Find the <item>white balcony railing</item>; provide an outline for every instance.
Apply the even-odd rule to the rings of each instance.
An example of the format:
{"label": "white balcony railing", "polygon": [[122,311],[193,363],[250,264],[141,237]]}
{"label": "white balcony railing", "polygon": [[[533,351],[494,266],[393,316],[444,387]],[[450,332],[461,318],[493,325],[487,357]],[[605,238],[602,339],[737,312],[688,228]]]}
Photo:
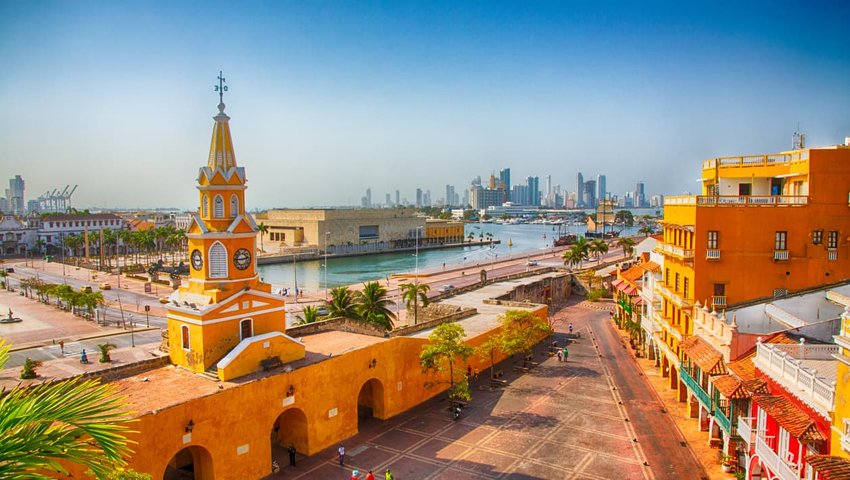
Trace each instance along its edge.
{"label": "white balcony railing", "polygon": [[838,345],[784,345],[766,344],[758,342],[754,365],[819,413],[828,418],[834,407],[835,393],[835,382],[819,376],[817,371],[803,365],[794,355],[811,359],[827,359],[826,356],[839,351]]}
{"label": "white balcony railing", "polygon": [[706,259],[711,260],[719,260],[720,258],[720,250],[718,249],[707,249],[706,252]]}
{"label": "white balcony railing", "polygon": [[[783,480],[798,480],[801,478],[799,464],[790,465],[786,462],[768,445],[767,440],[763,435],[763,432],[757,432],[756,441],[755,454],[759,456],[762,461],[777,478]],[[771,443],[775,443],[773,438],[770,438]]]}
{"label": "white balcony railing", "polygon": [[655,311],[654,316],[656,323],[660,324],[668,333],[681,342],[682,340],[682,334],[674,327],[672,325],[669,320],[662,316],[662,315],[659,311]]}
{"label": "white balcony railing", "polygon": [[755,436],[755,432],[753,425],[754,417],[749,417],[739,416],[737,424],[737,434],[747,443],[748,447],[754,447]]}
{"label": "white balcony railing", "polygon": [[846,452],[850,453],[850,419],[846,418],[843,421],[843,430],[841,438],[841,446]]}
{"label": "white balcony railing", "polygon": [[703,164],[703,170],[713,169],[717,167],[722,169],[729,168],[751,167],[764,166],[771,166],[785,164],[789,164],[796,161],[807,160],[807,158],[801,158],[800,156],[791,154],[770,154],[766,155],[750,155],[742,156],[722,157],[704,161]]}
{"label": "white balcony railing", "polygon": [[781,261],[788,260],[789,258],[789,252],[786,250],[775,250],[774,253],[774,260]]}
{"label": "white balcony railing", "polygon": [[828,250],[828,260],[833,261],[837,260],[838,258],[838,252],[835,250]]}
{"label": "white balcony railing", "polygon": [[657,249],[660,253],[674,256],[679,258],[686,259],[693,259],[694,255],[693,250],[683,248],[665,243],[659,243]]}
{"label": "white balcony railing", "polygon": [[680,307],[684,308],[688,308],[693,306],[693,300],[688,299],[681,296],[666,286],[660,283],[656,283],[656,289],[663,295],[675,303]]}
{"label": "white balcony railing", "polygon": [[725,308],[727,303],[726,302],[726,296],[712,296],[712,303],[715,310],[719,308]]}
{"label": "white balcony railing", "polygon": [[686,195],[682,196],[677,196],[665,197],[664,202],[664,206],[699,206],[701,207],[730,206],[763,207],[780,206],[805,206],[808,202],[808,196],[773,195],[769,196],[737,195]]}

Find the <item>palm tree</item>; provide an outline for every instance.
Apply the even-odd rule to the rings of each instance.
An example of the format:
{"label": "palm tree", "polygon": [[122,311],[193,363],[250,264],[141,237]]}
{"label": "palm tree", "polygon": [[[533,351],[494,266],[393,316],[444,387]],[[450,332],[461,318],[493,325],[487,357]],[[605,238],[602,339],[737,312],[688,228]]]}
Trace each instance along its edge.
{"label": "palm tree", "polygon": [[314,306],[305,306],[301,315],[295,317],[299,320],[295,325],[304,325],[315,322],[319,321],[320,317],[318,311],[318,307]]}
{"label": "palm tree", "polygon": [[564,260],[564,264],[569,266],[571,268],[580,265],[587,255],[583,248],[583,246],[578,244],[574,244],[567,250],[561,255]]}
{"label": "palm tree", "polygon": [[598,265],[601,261],[601,257],[608,252],[609,248],[607,243],[603,240],[598,239],[592,241],[589,247],[589,250],[597,259]]}
{"label": "palm tree", "polygon": [[354,299],[357,304],[357,312],[361,318],[370,323],[374,323],[391,331],[393,325],[392,320],[395,316],[388,307],[392,302],[386,298],[387,290],[379,282],[373,281],[364,284],[362,291],[354,292]]}
{"label": "palm tree", "polygon": [[590,244],[586,237],[580,236],[572,246],[582,253],[581,257],[585,260],[588,256],[590,251]]}
{"label": "palm tree", "polygon": [[651,226],[647,225],[644,225],[639,231],[639,233],[643,233],[647,237],[653,234],[654,234],[654,230]]}
{"label": "palm tree", "polygon": [[264,235],[268,233],[270,227],[263,222],[262,222],[257,225],[257,229],[260,234],[260,252],[264,252],[264,245],[263,241],[264,239]]}
{"label": "palm tree", "polygon": [[623,249],[624,254],[624,258],[631,256],[634,252],[635,241],[633,239],[626,237],[621,238],[617,241],[617,245]]}
{"label": "palm tree", "polygon": [[430,289],[430,286],[426,284],[414,283],[407,283],[399,285],[402,292],[402,299],[405,301],[408,308],[413,304],[414,310],[414,324],[417,324],[418,320],[418,307],[421,300],[423,308],[428,305],[428,300],[427,293]]}
{"label": "palm tree", "polygon": [[348,286],[338,286],[330,290],[330,299],[325,302],[329,312],[328,317],[343,317],[353,319],[359,318],[357,314],[357,306],[354,302],[354,297],[353,293]]}
{"label": "palm tree", "polygon": [[[43,383],[29,388],[13,387],[0,398],[0,411],[4,414],[0,425],[0,477],[15,480],[27,479],[48,480],[56,477],[50,472],[56,472],[65,477],[68,473],[62,465],[66,462],[81,464],[101,479],[127,463],[123,459],[132,453],[125,435],[131,431],[127,426],[126,398],[120,396],[116,384],[101,384],[99,379],[82,380],[72,379],[64,381]],[[9,348],[0,339],[0,370],[7,361]]]}

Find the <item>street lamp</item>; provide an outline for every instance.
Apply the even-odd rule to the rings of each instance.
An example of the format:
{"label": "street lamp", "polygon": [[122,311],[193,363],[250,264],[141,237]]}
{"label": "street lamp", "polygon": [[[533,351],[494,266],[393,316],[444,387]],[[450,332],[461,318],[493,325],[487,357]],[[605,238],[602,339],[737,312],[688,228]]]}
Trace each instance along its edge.
{"label": "street lamp", "polygon": [[324,277],[325,295],[325,299],[329,298],[328,297],[328,285],[327,280],[328,268],[327,264],[328,250],[328,240],[331,232],[325,232],[325,237],[324,260]]}
{"label": "street lamp", "polygon": [[129,314],[130,329],[131,337],[131,347],[135,348],[134,333],[134,318],[133,314]]}
{"label": "street lamp", "polygon": [[416,283],[418,286],[418,279],[419,281],[418,274],[419,274],[418,267],[418,249],[420,232],[422,228],[421,226],[420,226],[416,228],[415,254],[415,269]]}

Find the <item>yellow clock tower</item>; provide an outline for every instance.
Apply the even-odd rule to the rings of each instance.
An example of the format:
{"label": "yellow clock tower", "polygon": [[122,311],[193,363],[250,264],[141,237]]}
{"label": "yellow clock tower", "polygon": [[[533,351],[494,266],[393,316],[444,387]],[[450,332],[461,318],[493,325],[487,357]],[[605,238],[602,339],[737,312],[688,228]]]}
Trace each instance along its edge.
{"label": "yellow clock tower", "polygon": [[246,177],[244,167],[237,166],[229,124],[230,117],[224,113],[223,93],[228,90],[220,73],[216,90],[220,94],[219,112],[215,117],[209,156],[206,165],[200,168],[197,180],[199,195],[199,210],[192,217],[187,233],[190,262],[190,277],[187,285],[182,286],[170,296],[168,308],[169,352],[173,363],[201,373],[215,366],[221,379],[259,369],[260,361],[277,356],[283,361],[291,360],[300,344],[285,335],[285,315],[283,298],[271,294],[271,286],[261,282],[256,267],[256,244],[258,229],[252,217],[245,209]]}

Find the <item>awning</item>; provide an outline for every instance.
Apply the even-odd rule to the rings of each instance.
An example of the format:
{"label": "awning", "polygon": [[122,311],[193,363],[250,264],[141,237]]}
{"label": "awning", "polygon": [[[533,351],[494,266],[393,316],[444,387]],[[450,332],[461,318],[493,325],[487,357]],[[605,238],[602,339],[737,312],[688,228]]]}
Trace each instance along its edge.
{"label": "awning", "polygon": [[826,440],[819,430],[817,429],[816,422],[810,418],[807,414],[797,407],[789,400],[782,396],[766,395],[755,395],[752,400],[791,435],[797,439],[807,442],[822,442]]}
{"label": "awning", "polygon": [[618,288],[621,284],[626,283],[625,280],[621,279],[617,279],[613,281],[612,281],[611,285],[616,288]]}
{"label": "awning", "polygon": [[644,301],[642,297],[638,296],[632,303],[636,306],[642,306],[644,303]]}
{"label": "awning", "polygon": [[680,347],[691,361],[697,365],[703,372],[709,375],[722,375],[727,373],[723,361],[723,356],[698,336],[690,336],[681,342]]}

